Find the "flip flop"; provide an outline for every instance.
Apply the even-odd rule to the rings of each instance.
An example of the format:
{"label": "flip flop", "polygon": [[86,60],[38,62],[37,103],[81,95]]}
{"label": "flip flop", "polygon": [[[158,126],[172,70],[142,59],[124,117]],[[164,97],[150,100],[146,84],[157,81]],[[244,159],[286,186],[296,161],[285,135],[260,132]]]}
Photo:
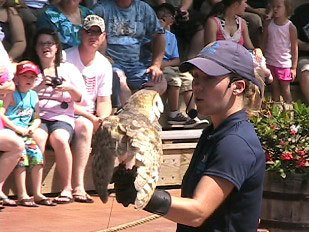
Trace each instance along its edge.
{"label": "flip flop", "polygon": [[[62,196],[60,195],[53,199],[53,202],[59,204],[64,204],[73,203],[74,201],[75,200],[71,197],[67,196]],[[65,202],[64,200],[65,198]]]}
{"label": "flip flop", "polygon": [[39,205],[50,206],[56,206],[57,204],[50,199],[48,198],[47,198],[37,201],[34,202]]}
{"label": "flip flop", "polygon": [[86,193],[84,194],[73,194],[73,197],[75,202],[84,203],[94,203],[94,200]]}
{"label": "flip flop", "polygon": [[17,205],[27,207],[39,207],[34,201],[34,200],[30,198],[28,199],[22,199],[17,201]]}
{"label": "flip flop", "polygon": [[5,198],[0,198],[0,201],[2,201],[2,205],[5,206],[13,207],[17,207],[17,203],[13,200],[12,200],[7,197]]}

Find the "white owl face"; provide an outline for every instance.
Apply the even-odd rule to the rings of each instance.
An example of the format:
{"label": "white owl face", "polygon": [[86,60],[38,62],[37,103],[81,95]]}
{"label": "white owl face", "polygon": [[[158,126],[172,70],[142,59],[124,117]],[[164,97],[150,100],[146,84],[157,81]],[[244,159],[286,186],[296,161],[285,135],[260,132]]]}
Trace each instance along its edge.
{"label": "white owl face", "polygon": [[159,94],[156,94],[153,100],[152,110],[150,116],[150,118],[149,118],[152,123],[154,120],[158,120],[160,118],[161,112],[162,114],[164,110],[164,106],[161,98]]}
{"label": "white owl face", "polygon": [[123,108],[125,110],[129,111],[134,110],[132,111],[137,111],[142,114],[143,114],[152,122],[158,119],[163,111],[164,109],[163,103],[160,96],[157,92],[152,90],[142,89],[133,94]]}

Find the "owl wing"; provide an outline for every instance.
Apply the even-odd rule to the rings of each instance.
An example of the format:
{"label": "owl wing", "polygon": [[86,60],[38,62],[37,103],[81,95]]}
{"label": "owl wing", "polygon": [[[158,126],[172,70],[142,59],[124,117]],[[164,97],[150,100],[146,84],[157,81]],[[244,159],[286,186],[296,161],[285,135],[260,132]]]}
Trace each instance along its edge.
{"label": "owl wing", "polygon": [[119,117],[115,116],[110,116],[104,120],[101,126],[96,133],[94,137],[93,142],[92,153],[94,156],[92,164],[92,173],[94,184],[99,195],[102,201],[106,203],[108,199],[108,185],[112,177],[115,163],[115,160],[117,156],[117,152],[120,152],[120,149],[127,149],[123,147],[126,139],[125,133],[122,133],[119,129]]}
{"label": "owl wing", "polygon": [[117,116],[112,116],[106,119],[97,133],[96,132],[93,150],[94,157],[92,170],[94,183],[102,201],[107,203],[108,195],[107,188],[112,176],[115,163],[115,157],[119,158],[128,152],[135,157],[135,164],[137,167],[137,176],[134,183],[137,191],[137,197],[135,203],[135,207],[139,209],[143,208],[148,202],[155,188],[159,178],[159,170],[162,160],[162,145],[159,133],[156,127],[144,115],[136,113],[132,114],[132,112],[128,113],[125,112]]}
{"label": "owl wing", "polygon": [[159,169],[162,162],[162,157],[163,153],[162,148],[162,144],[159,132],[155,126],[147,118],[147,120],[142,116],[135,116],[130,126],[126,127],[126,131],[129,136],[128,143],[130,149],[135,157],[135,166],[137,166],[137,176],[134,183],[135,187],[137,191],[137,197],[135,201],[135,208],[140,209],[144,208],[149,201],[156,187],[157,183],[159,179]]}

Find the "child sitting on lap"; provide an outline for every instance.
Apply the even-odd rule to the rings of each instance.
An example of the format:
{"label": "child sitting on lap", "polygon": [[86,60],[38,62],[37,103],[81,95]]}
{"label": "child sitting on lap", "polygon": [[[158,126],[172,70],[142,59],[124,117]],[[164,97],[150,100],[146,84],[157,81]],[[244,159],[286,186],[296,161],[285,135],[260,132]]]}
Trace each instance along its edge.
{"label": "child sitting on lap", "polygon": [[[34,131],[40,126],[41,122],[39,117],[38,96],[36,92],[32,90],[37,76],[40,72],[38,67],[33,63],[29,61],[25,61],[18,64],[15,77],[16,89],[13,93],[7,94],[4,99],[4,111],[6,111],[6,116],[2,115],[1,116],[4,122],[5,127],[10,129],[22,137],[25,143],[25,149],[22,157],[18,163],[15,173],[18,199],[17,204],[22,206],[31,207],[38,207],[38,204],[50,206],[54,206],[57,205],[41,193],[41,187],[43,172],[43,154],[33,138],[31,137]],[[31,172],[34,198],[33,199],[28,195],[26,187],[26,168],[31,168]]]}

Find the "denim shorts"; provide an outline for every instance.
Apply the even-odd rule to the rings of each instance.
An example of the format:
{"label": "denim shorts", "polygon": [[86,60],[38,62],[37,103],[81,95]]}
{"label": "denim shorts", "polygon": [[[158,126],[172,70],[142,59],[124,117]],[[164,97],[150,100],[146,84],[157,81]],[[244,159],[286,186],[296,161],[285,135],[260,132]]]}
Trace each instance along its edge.
{"label": "denim shorts", "polygon": [[[69,134],[69,140],[68,142],[70,143],[72,139],[74,133],[74,129],[73,128],[69,123],[61,121],[50,121],[42,119],[42,125],[45,125],[47,127],[47,131],[46,131],[49,135],[54,131],[58,129],[62,129],[66,130]],[[44,126],[43,129],[45,129]]]}

